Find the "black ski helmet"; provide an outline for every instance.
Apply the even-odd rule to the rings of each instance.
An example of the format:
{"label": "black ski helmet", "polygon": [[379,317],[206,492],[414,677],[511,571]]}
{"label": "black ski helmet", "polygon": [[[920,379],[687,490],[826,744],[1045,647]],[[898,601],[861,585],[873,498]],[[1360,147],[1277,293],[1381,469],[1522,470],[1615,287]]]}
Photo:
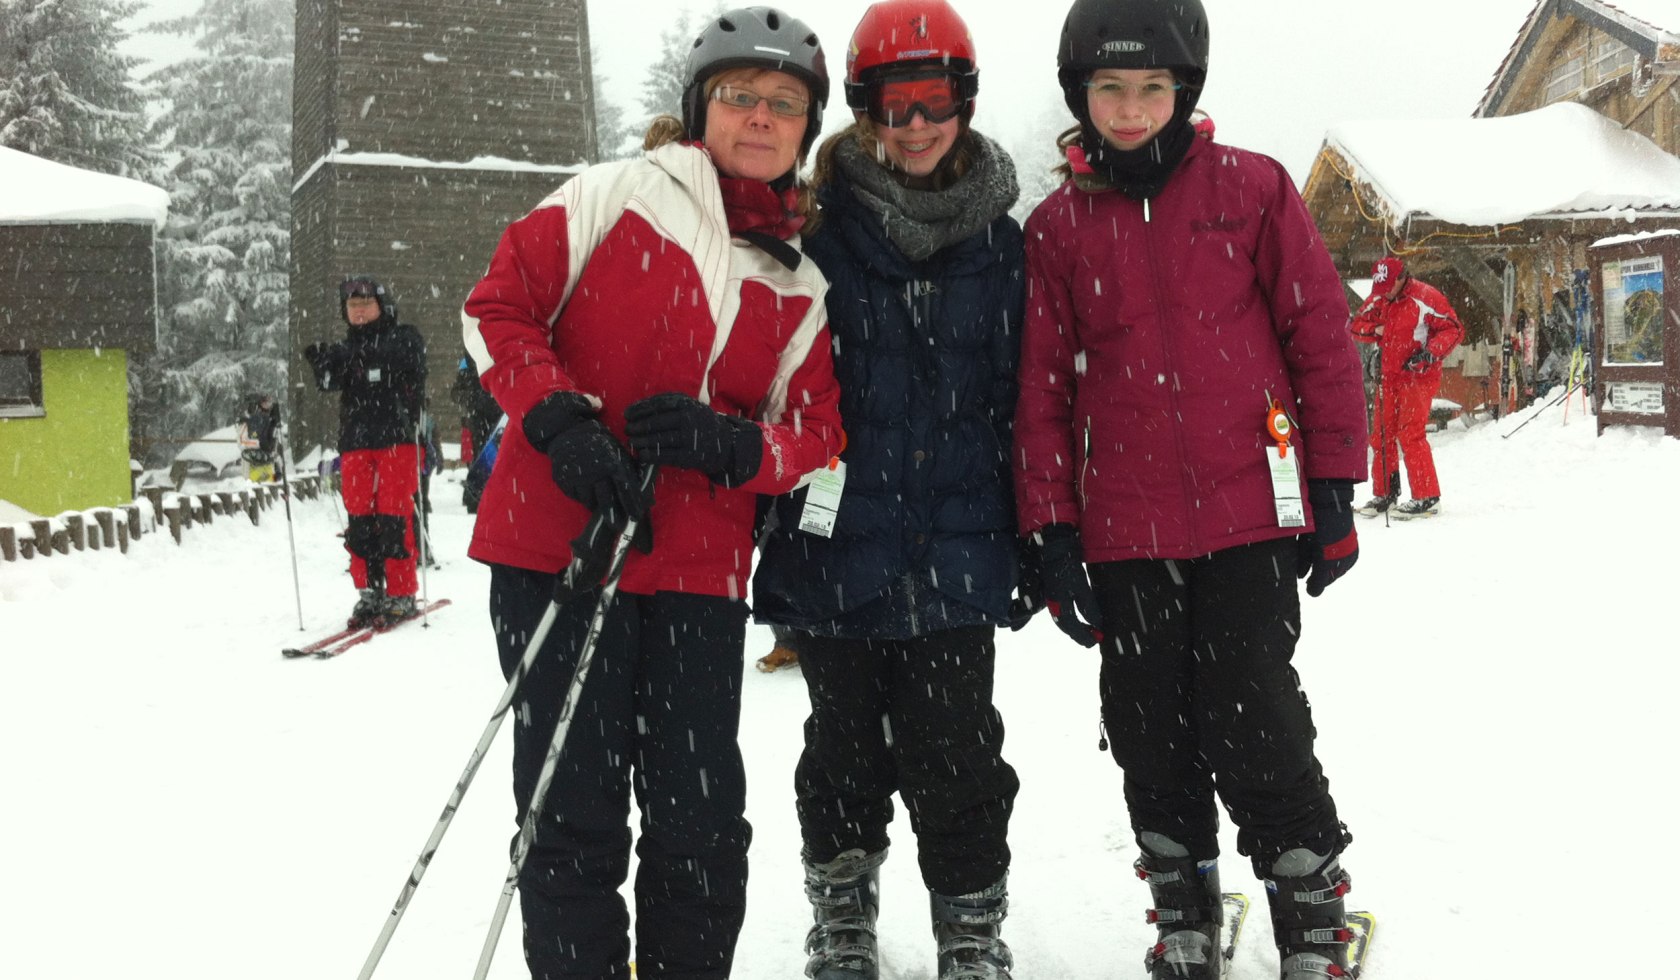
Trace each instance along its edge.
{"label": "black ski helmet", "polygon": [[369,275],[351,274],[339,284],[340,315],[347,323],[347,299],[354,297],[368,297],[377,299],[381,309],[380,321],[390,324],[396,324],[397,310],[394,299],[385,286]]}
{"label": "black ski helmet", "polygon": [[1186,117],[1196,104],[1207,73],[1210,43],[1208,19],[1201,0],[1075,0],[1064,23],[1057,53],[1058,79],[1069,107],[1082,122],[1088,114],[1083,83],[1093,71],[1104,68],[1117,69],[1172,68],[1186,87],[1180,90],[1175,113]]}
{"label": "black ski helmet", "polygon": [[811,92],[806,129],[799,153],[803,159],[822,129],[822,115],[830,89],[824,53],[816,34],[802,22],[774,8],[761,6],[729,10],[712,19],[692,44],[684,68],[685,87],[682,98],[682,120],[689,137],[698,140],[704,137],[706,113],[705,81],[722,70],[745,67],[781,71],[803,80]]}

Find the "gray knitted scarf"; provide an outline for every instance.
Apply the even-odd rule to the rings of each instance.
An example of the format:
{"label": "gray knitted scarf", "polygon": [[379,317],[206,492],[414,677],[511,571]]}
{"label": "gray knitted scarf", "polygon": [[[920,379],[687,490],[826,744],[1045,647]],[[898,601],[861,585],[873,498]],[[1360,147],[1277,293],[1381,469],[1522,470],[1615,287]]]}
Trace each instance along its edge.
{"label": "gray knitted scarf", "polygon": [[1020,195],[1013,162],[998,144],[972,130],[968,134],[972,164],[959,180],[939,191],[926,191],[907,188],[885,167],[868,157],[856,139],[844,139],[836,149],[835,163],[853,185],[853,193],[864,206],[880,215],[888,236],[908,260],[919,261],[986,228],[994,220],[1009,211]]}

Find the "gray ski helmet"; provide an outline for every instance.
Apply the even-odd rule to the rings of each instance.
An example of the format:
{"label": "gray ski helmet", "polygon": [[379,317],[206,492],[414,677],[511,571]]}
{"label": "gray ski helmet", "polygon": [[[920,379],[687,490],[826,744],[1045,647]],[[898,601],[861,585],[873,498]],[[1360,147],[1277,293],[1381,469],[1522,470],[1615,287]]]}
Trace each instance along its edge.
{"label": "gray ski helmet", "polygon": [[397,311],[395,301],[385,286],[369,275],[350,274],[339,285],[340,310],[341,318],[348,322],[347,311],[347,299],[354,297],[363,297],[376,298],[380,304],[381,320],[396,323]]}
{"label": "gray ski helmet", "polygon": [[744,67],[781,71],[799,78],[809,87],[812,97],[800,153],[803,159],[822,129],[822,115],[830,89],[824,53],[816,34],[802,22],[772,7],[751,7],[727,11],[714,18],[694,41],[684,67],[685,87],[682,99],[682,120],[686,131],[692,139],[704,139],[706,112],[705,81],[722,70]]}
{"label": "gray ski helmet", "polygon": [[1063,26],[1057,54],[1058,78],[1068,105],[1078,119],[1085,120],[1087,108],[1083,83],[1093,71],[1104,68],[1121,69],[1172,68],[1186,86],[1180,91],[1176,112],[1186,116],[1195,106],[1207,73],[1210,45],[1208,20],[1201,0],[1074,0]]}

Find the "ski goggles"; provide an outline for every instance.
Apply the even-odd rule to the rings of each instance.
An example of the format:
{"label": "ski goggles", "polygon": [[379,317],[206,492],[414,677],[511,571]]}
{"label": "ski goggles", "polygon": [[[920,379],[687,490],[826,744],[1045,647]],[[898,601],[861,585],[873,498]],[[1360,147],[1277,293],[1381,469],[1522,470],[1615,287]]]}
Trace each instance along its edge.
{"label": "ski goggles", "polygon": [[865,109],[870,119],[888,129],[907,126],[918,111],[929,124],[939,124],[956,117],[962,110],[968,99],[951,76],[944,74],[930,77],[887,80],[868,85],[865,95]]}

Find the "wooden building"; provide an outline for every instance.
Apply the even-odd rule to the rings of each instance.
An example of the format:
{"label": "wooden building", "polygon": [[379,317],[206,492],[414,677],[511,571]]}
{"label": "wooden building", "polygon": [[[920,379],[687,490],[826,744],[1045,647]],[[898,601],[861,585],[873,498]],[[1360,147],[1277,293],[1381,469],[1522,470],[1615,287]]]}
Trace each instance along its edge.
{"label": "wooden building", "polygon": [[420,328],[428,344],[428,398],[444,439],[454,432],[459,417],[447,394],[461,353],[460,306],[483,272],[502,230],[598,156],[585,0],[501,0],[494,4],[418,0],[297,0],[294,92],[290,403],[298,453],[336,442],[336,396],[317,394],[301,350],[311,342],[341,339],[346,329],[338,311],[337,284],[348,274],[369,274],[391,288],[402,319]]}
{"label": "wooden building", "polygon": [[1680,47],[1679,24],[1654,24],[1658,0],[1540,0],[1523,23],[1470,120],[1346,123],[1330,130],[1303,193],[1345,278],[1363,279],[1374,260],[1388,253],[1402,255],[1411,270],[1444,291],[1466,321],[1467,341],[1448,363],[1441,396],[1467,407],[1509,411],[1553,384],[1566,384],[1586,368],[1601,302],[1591,291],[1590,248],[1603,238],[1680,228]]}
{"label": "wooden building", "polygon": [[79,169],[0,147],[0,498],[43,516],[127,503],[133,499],[128,406],[128,371],[131,354],[151,352],[157,341],[155,238],[167,215],[168,195],[164,190],[130,179]]}

